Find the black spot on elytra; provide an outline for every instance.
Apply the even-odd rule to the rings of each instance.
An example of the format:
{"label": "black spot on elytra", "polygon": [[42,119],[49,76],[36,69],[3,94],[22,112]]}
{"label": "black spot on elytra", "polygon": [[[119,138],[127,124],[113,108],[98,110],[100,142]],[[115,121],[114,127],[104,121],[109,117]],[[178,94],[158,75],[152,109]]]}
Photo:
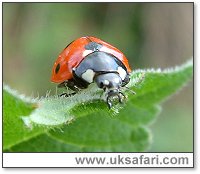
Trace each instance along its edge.
{"label": "black spot on elytra", "polygon": [[100,50],[100,49],[103,45],[100,44],[95,42],[91,42],[89,43],[85,46],[86,51],[87,50],[97,51]]}
{"label": "black spot on elytra", "polygon": [[60,64],[57,64],[55,71],[56,75],[57,74],[60,68]]}

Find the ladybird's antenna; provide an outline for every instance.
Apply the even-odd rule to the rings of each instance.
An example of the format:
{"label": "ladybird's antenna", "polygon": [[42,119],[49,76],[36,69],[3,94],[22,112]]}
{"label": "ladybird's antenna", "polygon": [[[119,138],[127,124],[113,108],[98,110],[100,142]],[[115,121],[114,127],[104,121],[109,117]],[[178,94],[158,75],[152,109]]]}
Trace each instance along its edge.
{"label": "ladybird's antenna", "polygon": [[128,87],[126,86],[122,87],[125,88],[129,91],[134,95],[136,95],[136,92],[135,92]]}

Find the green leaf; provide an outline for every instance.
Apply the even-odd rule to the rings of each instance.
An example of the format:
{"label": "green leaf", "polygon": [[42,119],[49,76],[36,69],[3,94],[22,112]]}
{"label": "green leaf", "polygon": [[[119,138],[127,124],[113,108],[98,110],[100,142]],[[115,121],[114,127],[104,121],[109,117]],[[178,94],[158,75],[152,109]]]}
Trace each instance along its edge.
{"label": "green leaf", "polygon": [[72,145],[68,145],[64,143],[58,141],[54,139],[53,139],[45,134],[41,134],[36,137],[34,137],[28,140],[18,144],[15,146],[14,146],[7,150],[9,152],[66,152],[73,152],[82,151],[82,149],[78,147]]}
{"label": "green leaf", "polygon": [[120,120],[115,117],[111,117],[105,112],[97,112],[99,113],[87,115],[88,116],[79,118],[78,119],[62,129],[62,131],[50,131],[49,134],[54,138],[67,144],[72,144],[83,148],[87,151],[95,148],[96,151],[127,151],[131,148],[131,151],[140,151],[147,148],[149,144],[148,135],[147,130],[143,128],[139,127],[135,127],[135,128],[131,125],[120,121]]}
{"label": "green leaf", "polygon": [[[21,138],[24,133],[17,134],[18,140],[9,145],[5,146],[8,151],[32,151],[36,152],[47,151],[59,152],[64,151],[70,152],[75,151],[83,152],[92,151],[108,151],[135,152],[146,151],[151,143],[151,134],[147,126],[154,122],[161,110],[160,103],[184,86],[192,76],[193,70],[192,60],[179,67],[163,70],[135,70],[131,75],[131,80],[128,85],[130,89],[136,91],[136,96],[124,88],[124,93],[128,96],[124,104],[117,104],[110,111],[105,102],[105,97],[100,89],[98,91],[94,83],[87,89],[82,91],[75,95],[67,98],[52,96],[40,99],[37,103],[38,108],[32,111],[24,112],[21,111],[16,113],[17,117],[13,118],[9,116],[10,119],[6,118],[8,126],[15,119],[17,119],[16,125],[26,133],[29,132],[25,139]],[[24,123],[29,127],[33,127],[32,131],[23,127],[22,121],[20,120],[21,116],[27,115],[31,112],[32,114],[23,118]],[[11,133],[15,136],[15,132],[9,132],[12,128],[7,126],[7,132],[4,137],[9,135]],[[41,130],[37,127],[43,126],[45,129]],[[4,117],[8,117],[9,114],[4,113]],[[28,104],[22,103],[21,105],[26,105]],[[20,109],[17,105],[16,107]]]}
{"label": "green leaf", "polygon": [[5,149],[10,148],[10,147],[37,135],[40,134],[40,133],[42,129],[36,127],[32,130],[27,128],[21,118],[22,115],[29,115],[33,109],[34,105],[32,102],[34,102],[32,99],[32,101],[22,96],[16,95],[16,92],[10,89],[8,86],[4,86],[3,95],[3,148]]}
{"label": "green leaf", "polygon": [[146,106],[150,106],[155,103],[159,103],[167,97],[171,95],[179,89],[181,89],[180,87],[187,83],[187,81],[191,78],[193,73],[193,69],[192,60],[182,65],[182,66],[164,70],[165,71],[157,70],[145,70],[147,71],[139,70],[135,74],[143,72],[145,73],[145,79],[142,83],[141,85],[135,86],[135,90],[137,91],[137,95],[133,97],[131,97],[131,101],[136,105],[141,107]]}

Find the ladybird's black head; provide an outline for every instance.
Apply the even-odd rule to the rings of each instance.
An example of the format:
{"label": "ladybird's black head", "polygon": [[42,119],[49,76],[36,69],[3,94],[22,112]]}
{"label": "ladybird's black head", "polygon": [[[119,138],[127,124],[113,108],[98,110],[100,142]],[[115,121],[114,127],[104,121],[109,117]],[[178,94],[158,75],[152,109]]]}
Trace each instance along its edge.
{"label": "ladybird's black head", "polygon": [[100,74],[96,76],[94,80],[95,80],[96,83],[99,88],[103,88],[104,90],[108,89],[106,90],[113,90],[118,89],[120,88],[122,84],[122,80],[118,74],[116,73],[107,73],[103,74]]}
{"label": "ladybird's black head", "polygon": [[107,99],[107,103],[110,109],[112,106],[112,100],[117,97],[119,102],[121,103],[122,101],[122,97],[125,97],[123,93],[120,92],[120,89],[122,85],[122,80],[118,73],[106,73],[105,74],[101,74],[96,76],[94,80],[99,88],[102,88],[105,92],[106,90]]}

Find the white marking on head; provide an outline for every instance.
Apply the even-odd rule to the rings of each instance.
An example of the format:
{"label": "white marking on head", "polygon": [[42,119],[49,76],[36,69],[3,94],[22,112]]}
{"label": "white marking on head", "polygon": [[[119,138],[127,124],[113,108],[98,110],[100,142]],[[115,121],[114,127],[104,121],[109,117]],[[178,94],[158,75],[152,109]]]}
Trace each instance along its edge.
{"label": "white marking on head", "polygon": [[124,80],[127,74],[127,73],[122,67],[118,67],[117,71],[119,74],[122,80]]}
{"label": "white marking on head", "polygon": [[104,84],[107,85],[109,85],[109,81],[108,80],[104,80]]}
{"label": "white marking on head", "polygon": [[94,51],[90,50],[85,50],[82,55],[84,57],[85,57]]}
{"label": "white marking on head", "polygon": [[93,81],[93,80],[95,73],[93,70],[89,69],[87,71],[82,74],[82,78],[88,82],[88,83],[92,83]]}

